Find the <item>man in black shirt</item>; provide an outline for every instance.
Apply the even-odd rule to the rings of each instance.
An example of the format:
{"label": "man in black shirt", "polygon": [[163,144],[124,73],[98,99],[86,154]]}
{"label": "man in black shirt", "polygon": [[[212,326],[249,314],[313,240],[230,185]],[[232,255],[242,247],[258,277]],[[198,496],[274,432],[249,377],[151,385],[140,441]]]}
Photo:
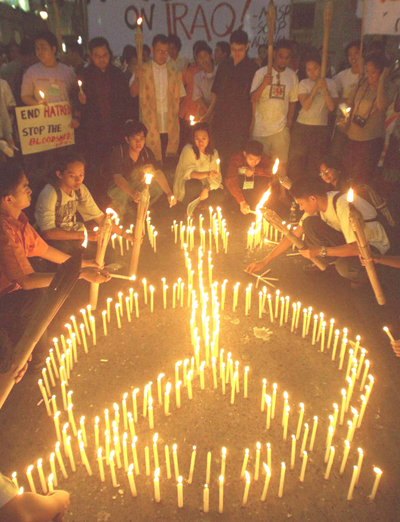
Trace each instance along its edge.
{"label": "man in black shirt", "polygon": [[212,89],[213,96],[212,107],[207,113],[213,112],[213,133],[217,150],[221,159],[221,166],[225,172],[230,156],[238,150],[243,150],[248,140],[252,117],[252,107],[250,97],[250,89],[254,75],[257,70],[257,64],[246,55],[249,46],[247,33],[242,30],[236,30],[230,36],[231,56],[222,62],[218,68]]}
{"label": "man in black shirt", "polygon": [[110,160],[111,173],[113,178],[108,191],[112,207],[124,221],[131,223],[136,209],[136,204],[145,185],[144,178],[145,173],[153,174],[154,178],[150,186],[150,206],[155,203],[164,192],[167,196],[170,207],[176,204],[176,200],[165,176],[161,170],[153,152],[145,144],[147,132],[146,126],[141,122],[129,120],[124,125],[125,144],[113,147]]}
{"label": "man in black shirt", "polygon": [[91,192],[102,206],[104,195],[101,189],[105,186],[101,179],[108,178],[108,169],[109,157],[112,147],[121,142],[123,125],[127,119],[132,118],[131,101],[128,84],[121,70],[111,63],[111,52],[108,41],[101,37],[95,37],[89,43],[91,63],[84,71],[82,77],[82,89],[79,93],[79,100],[81,104],[82,149],[87,159],[86,181]]}

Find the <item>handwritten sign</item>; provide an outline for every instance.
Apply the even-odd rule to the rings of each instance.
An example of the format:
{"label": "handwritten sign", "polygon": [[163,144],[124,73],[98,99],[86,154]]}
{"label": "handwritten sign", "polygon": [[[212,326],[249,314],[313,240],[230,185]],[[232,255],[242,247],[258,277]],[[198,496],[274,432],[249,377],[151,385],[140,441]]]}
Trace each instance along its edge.
{"label": "handwritten sign", "polygon": [[16,113],[19,136],[23,155],[35,153],[66,146],[74,144],[74,131],[70,126],[72,116],[71,105],[67,102],[57,102],[44,105],[21,107],[16,107]]}
{"label": "handwritten sign", "polygon": [[[364,29],[364,34],[398,35],[400,35],[400,0],[364,0],[366,2]],[[359,0],[358,4],[357,14],[361,19],[363,11],[363,0]]]}
{"label": "handwritten sign", "polygon": [[[267,33],[266,14],[269,2],[265,0],[232,0],[228,1],[214,0],[186,0],[181,1],[147,0],[121,0],[117,2],[110,0],[92,0],[88,5],[89,34],[91,38],[98,36],[106,37],[115,53],[121,54],[124,46],[129,42],[134,44],[134,32],[136,28],[136,21],[139,17],[143,17],[143,26],[144,42],[150,45],[154,36],[159,33],[166,34],[176,34],[181,38],[183,46],[181,51],[183,55],[192,58],[192,44],[198,40],[205,40],[214,49],[216,43],[222,40],[229,41],[229,36],[235,29],[242,28],[248,33],[250,41],[250,55],[256,56],[258,46],[267,42]],[[290,38],[290,24],[291,0],[274,0],[277,11],[276,30],[275,39]]]}

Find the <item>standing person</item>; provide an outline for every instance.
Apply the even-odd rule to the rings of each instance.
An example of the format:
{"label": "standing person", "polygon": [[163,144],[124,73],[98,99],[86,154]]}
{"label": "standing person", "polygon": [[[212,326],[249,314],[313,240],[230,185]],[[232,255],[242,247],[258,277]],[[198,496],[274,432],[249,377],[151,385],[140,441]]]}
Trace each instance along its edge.
{"label": "standing person", "polygon": [[270,155],[274,159],[279,157],[281,174],[286,176],[290,139],[290,130],[292,126],[297,100],[298,78],[294,71],[288,68],[291,57],[291,43],[285,40],[277,41],[273,56],[272,75],[268,75],[268,67],[263,67],[256,72],[251,87],[251,100],[255,109],[254,116],[253,139],[262,143],[266,154]]}
{"label": "standing person", "polygon": [[182,43],[180,38],[174,34],[168,35],[169,53],[168,63],[175,66],[178,72],[182,72],[185,67],[189,64],[189,59],[181,54],[180,53],[182,47]]}
{"label": "standing person", "polygon": [[86,64],[83,58],[84,51],[82,45],[75,42],[71,42],[66,44],[66,52],[65,57],[67,65],[73,68],[77,77],[80,78],[82,77]]}
{"label": "standing person", "polygon": [[[21,88],[21,100],[26,105],[33,106],[46,103],[69,102],[72,107],[72,118],[70,126],[74,129],[78,128],[80,124],[79,110],[77,106],[76,93],[78,89],[76,76],[73,69],[57,60],[58,44],[57,38],[53,33],[46,31],[37,35],[34,40],[36,55],[39,61],[27,69],[23,77]],[[56,148],[24,157],[28,172],[34,177],[39,177],[50,168],[50,164],[54,161]],[[40,90],[44,95],[44,99],[40,95]]]}
{"label": "standing person", "polygon": [[10,86],[15,100],[16,100],[17,106],[21,106],[23,104],[21,98],[21,88],[23,75],[28,68],[36,62],[35,47],[32,39],[24,37],[21,41],[18,58],[7,64],[4,64],[0,69],[0,78],[6,80]]}
{"label": "standing person", "polygon": [[259,68],[263,67],[267,58],[268,50],[268,45],[266,44],[262,44],[258,46],[258,51],[257,49],[258,55],[256,59],[255,57],[255,61],[258,67]]}
{"label": "standing person", "polygon": [[248,139],[252,117],[252,107],[250,99],[250,89],[257,67],[254,61],[248,57],[247,53],[249,46],[247,33],[240,29],[233,32],[230,37],[231,56],[219,65],[212,89],[213,96],[211,104],[203,120],[207,122],[213,113],[213,134],[216,146],[221,158],[223,174],[226,169],[230,156],[238,150],[242,150]]}
{"label": "standing person", "polygon": [[360,41],[351,41],[346,47],[345,52],[348,63],[350,67],[340,72],[333,77],[336,84],[338,94],[340,101],[346,101],[352,91],[356,86],[360,77]]}
{"label": "standing person", "polygon": [[147,129],[142,122],[129,120],[124,125],[125,142],[121,145],[116,146],[112,151],[110,162],[113,179],[109,187],[108,194],[111,200],[111,206],[125,223],[129,225],[133,222],[136,216],[136,205],[145,186],[144,173],[154,174],[154,178],[149,188],[150,196],[150,207],[154,204],[164,192],[167,196],[169,205],[174,206],[176,202],[171,189],[151,149],[145,146]]}
{"label": "standing person", "polygon": [[5,161],[4,154],[9,157],[14,156],[14,147],[15,145],[13,137],[13,130],[11,117],[14,112],[16,103],[13,96],[11,89],[7,81],[0,79],[0,150],[2,151],[0,154],[0,161]]}
{"label": "standing person", "polygon": [[193,98],[193,102],[197,102],[197,110],[195,116],[195,120],[198,121],[205,115],[211,103],[212,97],[212,86],[215,78],[216,70],[213,61],[211,48],[203,41],[196,49],[195,57],[201,69],[194,77]]}
{"label": "standing person", "polygon": [[[38,91],[44,92],[44,101],[48,103],[63,101],[67,101],[72,104],[73,89],[77,86],[75,72],[70,67],[57,61],[58,44],[56,36],[52,33],[47,31],[37,35],[34,40],[36,56],[39,62],[28,68],[23,77],[21,89],[21,94],[22,102],[26,105],[34,106],[44,102],[43,101]],[[79,126],[79,118],[73,118],[73,127]]]}
{"label": "standing person", "polygon": [[211,141],[209,128],[207,123],[198,123],[193,128],[192,143],[186,145],[183,149],[176,169],[174,181],[174,194],[177,200],[187,207],[187,213],[189,217],[197,205],[194,200],[207,201],[211,206],[216,200],[223,198],[223,191],[217,189],[222,189],[222,180],[219,167],[218,154]]}
{"label": "standing person", "polygon": [[344,166],[348,174],[354,179],[371,183],[374,177],[376,168],[383,150],[385,138],[385,118],[387,109],[393,100],[394,92],[388,80],[389,69],[385,65],[385,59],[383,55],[372,54],[366,57],[365,76],[349,95],[348,104],[352,109],[348,131],[348,138],[343,160]]}
{"label": "standing person", "polygon": [[95,37],[89,43],[91,64],[85,69],[82,79],[83,83],[82,90],[79,94],[79,98],[82,108],[82,147],[88,160],[87,183],[93,195],[103,203],[106,185],[105,180],[108,176],[108,168],[109,158],[112,147],[121,141],[123,125],[130,115],[132,105],[130,100],[128,83],[121,70],[110,63],[111,51],[108,41],[102,37]]}
{"label": "standing person", "polygon": [[291,137],[291,146],[289,156],[288,174],[292,180],[296,180],[306,172],[310,176],[318,176],[321,160],[327,150],[329,139],[328,114],[335,109],[335,103],[338,96],[335,82],[333,80],[320,78],[321,66],[321,59],[319,55],[310,55],[305,59],[307,77],[298,84],[298,96],[301,106],[297,120],[293,125]]}
{"label": "standing person", "polygon": [[[356,87],[361,76],[359,73],[360,69],[360,41],[353,41],[348,44],[345,51],[347,60],[350,67],[338,73],[333,79],[335,81],[338,93],[339,103],[347,103],[347,100],[352,90]],[[330,152],[335,156],[341,155],[346,145],[347,137],[347,130],[348,118],[344,118],[340,112],[335,123],[334,133],[330,147]]]}
{"label": "standing person", "polygon": [[139,95],[139,99],[142,121],[148,130],[146,145],[153,151],[157,161],[165,161],[166,155],[174,155],[178,152],[179,140],[179,107],[180,99],[186,95],[182,80],[182,75],[171,65],[167,63],[169,51],[168,39],[165,35],[159,34],[154,37],[152,44],[153,59],[149,62],[138,68],[130,88],[131,95],[135,97]]}
{"label": "standing person", "polygon": [[214,52],[214,60],[217,68],[224,60],[225,60],[230,57],[231,51],[230,45],[229,43],[224,41],[219,41],[221,42],[217,42]]}

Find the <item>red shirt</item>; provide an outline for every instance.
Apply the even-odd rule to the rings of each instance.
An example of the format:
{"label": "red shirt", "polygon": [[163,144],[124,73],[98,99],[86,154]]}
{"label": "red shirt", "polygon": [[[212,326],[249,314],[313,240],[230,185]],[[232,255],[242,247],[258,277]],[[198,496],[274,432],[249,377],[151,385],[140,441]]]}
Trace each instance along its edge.
{"label": "red shirt", "polygon": [[23,212],[17,220],[4,212],[0,211],[0,296],[2,295],[21,288],[18,282],[27,274],[35,273],[28,259],[30,257],[40,257],[45,254],[48,248],[47,244],[37,233],[29,223],[27,218]]}
{"label": "red shirt", "polygon": [[[227,188],[239,204],[245,200],[239,183],[238,174],[238,169],[242,167],[248,167],[243,151],[232,155],[229,161],[227,173],[224,179]],[[262,176],[272,178],[272,164],[271,159],[267,154],[262,154],[259,164],[255,168],[253,173],[257,176]]]}

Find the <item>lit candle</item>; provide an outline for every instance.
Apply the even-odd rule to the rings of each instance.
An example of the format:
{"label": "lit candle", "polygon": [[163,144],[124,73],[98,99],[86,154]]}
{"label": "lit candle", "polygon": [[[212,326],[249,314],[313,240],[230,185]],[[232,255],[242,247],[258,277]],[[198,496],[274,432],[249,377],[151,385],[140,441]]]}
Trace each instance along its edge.
{"label": "lit candle", "polygon": [[283,440],[287,440],[288,423],[290,410],[290,406],[287,405],[285,408],[284,418],[283,429]]}
{"label": "lit candle", "polygon": [[209,511],[209,488],[207,484],[205,484],[203,494],[203,509],[204,513],[208,513]]}
{"label": "lit candle", "polygon": [[312,345],[315,345],[317,329],[318,320],[318,316],[316,313],[314,316],[313,330],[312,339]]}
{"label": "lit candle", "polygon": [[221,475],[219,478],[219,506],[218,510],[221,515],[223,513],[223,509],[224,491],[224,477]]}
{"label": "lit candle", "polygon": [[291,454],[291,462],[290,469],[293,470],[295,465],[296,444],[296,436],[294,435],[292,435]]}
{"label": "lit candle", "polygon": [[154,288],[151,284],[149,288],[150,290],[150,310],[152,314],[154,310]]}
{"label": "lit candle", "polygon": [[246,449],[245,452],[244,458],[242,466],[241,474],[241,478],[243,478],[245,476],[245,472],[247,468],[247,466],[249,455],[249,449]]}
{"label": "lit candle", "polygon": [[79,444],[80,451],[82,462],[86,469],[89,476],[92,476],[92,471],[84,448],[84,444],[83,441],[80,441]]}
{"label": "lit candle", "polygon": [[303,455],[302,453],[303,458],[302,465],[301,469],[300,478],[299,477],[300,482],[304,482],[305,473],[308,460],[308,455],[306,451],[303,451]]}
{"label": "lit candle", "polygon": [[316,434],[318,426],[318,417],[316,416],[314,416],[314,421],[313,426],[310,443],[309,447],[309,451],[313,451],[315,442]]}
{"label": "lit candle", "polygon": [[284,462],[282,462],[281,467],[281,473],[279,486],[278,497],[281,498],[282,498],[283,494],[284,484],[285,478],[286,466]]}
{"label": "lit candle", "polygon": [[345,469],[349,454],[350,450],[350,442],[347,440],[345,440],[345,446],[342,460],[340,470],[340,475],[343,475]]}
{"label": "lit candle", "polygon": [[263,462],[263,466],[266,473],[266,476],[263,491],[261,496],[261,500],[263,503],[266,499],[267,494],[269,486],[269,484],[271,476],[270,468],[264,463]]}
{"label": "lit candle", "polygon": [[133,459],[134,465],[134,470],[136,475],[139,475],[140,471],[139,470],[138,458],[136,444],[137,440],[137,436],[134,436],[132,440],[131,446]]}
{"label": "lit candle", "polygon": [[358,467],[356,466],[353,467],[353,472],[351,481],[350,486],[348,491],[347,500],[352,500],[353,496],[353,493],[358,472]]}
{"label": "lit candle", "polygon": [[299,440],[301,432],[302,424],[303,424],[304,412],[304,403],[300,403],[300,412],[299,417],[296,434],[296,440]]}
{"label": "lit candle", "polygon": [[153,408],[152,403],[153,405],[153,401],[152,397],[149,397],[148,402],[148,411],[149,425],[149,429],[154,429],[154,421]]}
{"label": "lit candle", "polygon": [[305,428],[303,435],[302,443],[300,453],[301,456],[305,450],[307,442],[309,431],[309,427],[307,423],[304,424]]}
{"label": "lit candle", "polygon": [[105,478],[104,467],[102,457],[102,448],[98,448],[97,454],[97,458],[99,469],[100,478],[101,482],[105,482]]}
{"label": "lit candle", "polygon": [[356,480],[356,485],[358,484],[362,466],[364,455],[363,450],[360,448],[358,448],[358,460],[357,462],[358,472]]}
{"label": "lit candle", "polygon": [[175,479],[178,480],[179,474],[179,469],[177,451],[177,444],[174,444],[173,447],[173,460],[175,476]]}
{"label": "lit candle", "polygon": [[247,398],[248,396],[248,376],[249,368],[250,367],[246,366],[244,372],[244,398]]}
{"label": "lit candle", "polygon": [[337,328],[335,331],[335,337],[332,352],[332,358],[331,356],[332,361],[334,361],[336,356],[336,353],[339,337],[340,332]]}
{"label": "lit candle", "polygon": [[324,461],[326,463],[328,462],[331,445],[333,437],[333,426],[330,426],[328,430],[328,432],[326,444],[326,449]]}
{"label": "lit candle", "polygon": [[[193,479],[193,475],[196,457],[196,446],[193,446],[193,448],[191,458],[189,474],[188,483],[191,484]],[[207,457],[207,467],[208,465],[208,455]]]}
{"label": "lit candle", "polygon": [[37,468],[41,484],[42,490],[44,494],[47,494],[48,491],[46,481],[44,475],[42,464],[42,460],[40,457],[37,462]]}
{"label": "lit candle", "polygon": [[66,437],[67,454],[69,458],[72,471],[75,472],[76,470],[74,458],[71,443],[71,436]]}
{"label": "lit candle", "polygon": [[[137,491],[134,476],[133,472],[134,466],[132,463],[129,467],[128,472],[128,479],[130,487],[131,494],[133,497],[137,497]],[[135,470],[135,471],[137,475],[136,468]]]}
{"label": "lit candle", "polygon": [[146,476],[150,476],[151,471],[150,470],[150,455],[149,448],[147,445],[145,448],[145,470]]}
{"label": "lit candle", "polygon": [[335,449],[332,445],[330,448],[329,458],[326,470],[324,477],[325,480],[328,480],[330,475],[331,469],[332,467],[335,454]]}
{"label": "lit candle", "polygon": [[177,486],[177,490],[178,504],[178,508],[182,508],[183,506],[183,490],[182,477],[180,476],[178,477]]}
{"label": "lit candle", "polygon": [[275,383],[274,382],[273,387],[272,401],[271,418],[273,419],[275,418],[276,400],[277,388],[277,384]]}
{"label": "lit candle", "polygon": [[164,396],[165,394],[164,401],[164,412],[167,417],[169,414],[169,401],[171,386],[172,385],[168,382],[166,386],[166,390]]}
{"label": "lit candle", "polygon": [[374,500],[376,495],[381,477],[383,472],[377,467],[374,467],[374,471],[376,475],[372,490],[370,497],[370,500]]}
{"label": "lit candle", "polygon": [[342,425],[343,425],[345,412],[346,408],[347,396],[346,391],[347,390],[343,389],[341,391],[342,396],[342,400],[340,413],[339,424]]}
{"label": "lit candle", "polygon": [[60,444],[59,440],[56,444],[55,448],[55,452],[62,474],[64,478],[68,478],[64,463],[60,450]]}
{"label": "lit candle", "polygon": [[242,507],[245,507],[247,503],[249,490],[250,486],[250,474],[246,471],[245,470],[245,475],[246,479],[245,488],[242,503]]}
{"label": "lit candle", "polygon": [[158,504],[161,500],[160,491],[160,484],[159,477],[160,473],[160,469],[159,467],[155,470],[154,477],[154,482],[153,480],[154,486],[154,492],[155,500]]}

